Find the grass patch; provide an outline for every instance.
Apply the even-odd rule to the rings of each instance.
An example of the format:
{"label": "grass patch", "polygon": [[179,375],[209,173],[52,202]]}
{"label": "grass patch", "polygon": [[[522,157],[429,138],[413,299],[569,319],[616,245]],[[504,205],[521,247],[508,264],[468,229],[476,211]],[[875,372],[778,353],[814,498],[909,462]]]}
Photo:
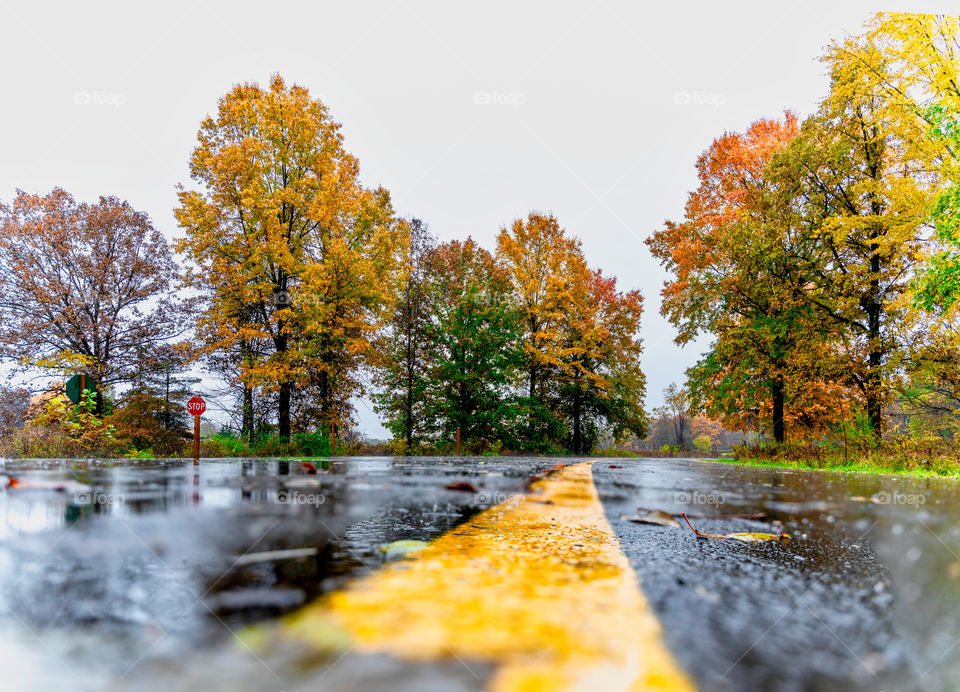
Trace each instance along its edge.
{"label": "grass patch", "polygon": [[765,467],[914,476],[919,477],[960,477],[960,445],[953,441],[939,438],[927,438],[897,437],[849,448],[845,452],[843,448],[830,445],[765,445],[736,447],[733,458],[724,458],[713,460],[718,462]]}

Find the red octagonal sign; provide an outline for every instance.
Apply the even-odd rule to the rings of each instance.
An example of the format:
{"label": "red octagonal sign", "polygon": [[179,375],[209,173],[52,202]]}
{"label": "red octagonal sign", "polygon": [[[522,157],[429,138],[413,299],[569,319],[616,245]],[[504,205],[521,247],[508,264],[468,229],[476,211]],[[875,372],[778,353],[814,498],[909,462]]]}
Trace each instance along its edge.
{"label": "red octagonal sign", "polygon": [[186,407],[188,412],[189,413],[194,416],[200,416],[206,411],[206,405],[204,399],[199,396],[193,396],[188,402]]}

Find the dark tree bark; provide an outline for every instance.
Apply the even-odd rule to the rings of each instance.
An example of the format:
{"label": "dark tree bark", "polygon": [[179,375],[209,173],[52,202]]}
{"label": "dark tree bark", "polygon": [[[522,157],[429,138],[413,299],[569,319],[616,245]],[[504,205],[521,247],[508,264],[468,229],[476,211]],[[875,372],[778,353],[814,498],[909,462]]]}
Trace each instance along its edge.
{"label": "dark tree bark", "polygon": [[785,405],[785,391],[784,380],[782,376],[777,376],[773,381],[771,386],[773,417],[773,433],[775,442],[779,444],[784,443],[785,439],[784,409]]}

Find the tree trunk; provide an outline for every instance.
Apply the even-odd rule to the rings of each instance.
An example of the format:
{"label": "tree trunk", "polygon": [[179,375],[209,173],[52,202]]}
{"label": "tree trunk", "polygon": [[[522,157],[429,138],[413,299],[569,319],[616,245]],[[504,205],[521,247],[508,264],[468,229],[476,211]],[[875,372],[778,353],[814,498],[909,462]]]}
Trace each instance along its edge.
{"label": "tree trunk", "polygon": [[872,277],[870,283],[871,294],[867,306],[869,347],[866,401],[868,420],[875,438],[879,440],[882,434],[882,408],[883,394],[882,371],[883,348],[881,341],[881,328],[882,304],[880,298],[880,286],[879,282],[880,268],[879,243],[871,243],[870,269]]}
{"label": "tree trunk", "polygon": [[406,448],[406,454],[410,456],[413,444],[413,375],[414,365],[413,358],[412,327],[408,310],[406,362],[407,376],[405,410],[404,417]]}
{"label": "tree trunk", "polygon": [[[291,382],[283,381],[279,385],[278,410],[278,434],[280,438],[289,440],[291,435],[290,416]],[[285,354],[287,350],[287,337],[285,335],[278,337],[275,341],[277,354]]]}
{"label": "tree trunk", "polygon": [[578,392],[574,397],[573,406],[573,454],[578,455],[583,453],[583,444],[581,426],[581,398]]}
{"label": "tree trunk", "polygon": [[253,442],[254,436],[253,388],[244,383],[243,404],[243,412],[241,438],[245,437],[249,442]]}
{"label": "tree trunk", "polygon": [[773,419],[773,434],[775,442],[779,444],[783,444],[785,440],[784,407],[785,401],[785,389],[783,377],[778,375],[773,381],[771,387]]}
{"label": "tree trunk", "polygon": [[[278,314],[276,331],[277,335],[274,339],[275,347],[282,367],[287,365],[286,356],[288,349],[288,337],[285,331],[284,317],[290,309],[290,303],[288,289],[287,276],[285,272],[281,272],[281,275],[274,288],[275,303]],[[289,440],[291,435],[290,416],[290,403],[292,386],[290,382],[285,379],[279,383],[278,412],[278,434],[281,439]],[[284,296],[285,300],[281,301],[276,300],[279,295]]]}
{"label": "tree trunk", "polygon": [[284,382],[280,384],[279,391],[278,416],[278,431],[279,437],[284,439],[289,440],[291,434],[290,417],[290,405],[291,387],[289,383]]}

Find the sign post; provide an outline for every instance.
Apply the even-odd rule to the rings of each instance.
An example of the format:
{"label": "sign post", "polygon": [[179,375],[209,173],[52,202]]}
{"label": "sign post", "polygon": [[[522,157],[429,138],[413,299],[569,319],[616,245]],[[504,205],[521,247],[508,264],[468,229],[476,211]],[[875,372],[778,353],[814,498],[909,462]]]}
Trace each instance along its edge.
{"label": "sign post", "polygon": [[200,453],[200,416],[205,412],[206,406],[204,399],[199,396],[194,396],[187,402],[187,412],[194,416],[194,432],[193,449],[194,465],[198,465]]}

